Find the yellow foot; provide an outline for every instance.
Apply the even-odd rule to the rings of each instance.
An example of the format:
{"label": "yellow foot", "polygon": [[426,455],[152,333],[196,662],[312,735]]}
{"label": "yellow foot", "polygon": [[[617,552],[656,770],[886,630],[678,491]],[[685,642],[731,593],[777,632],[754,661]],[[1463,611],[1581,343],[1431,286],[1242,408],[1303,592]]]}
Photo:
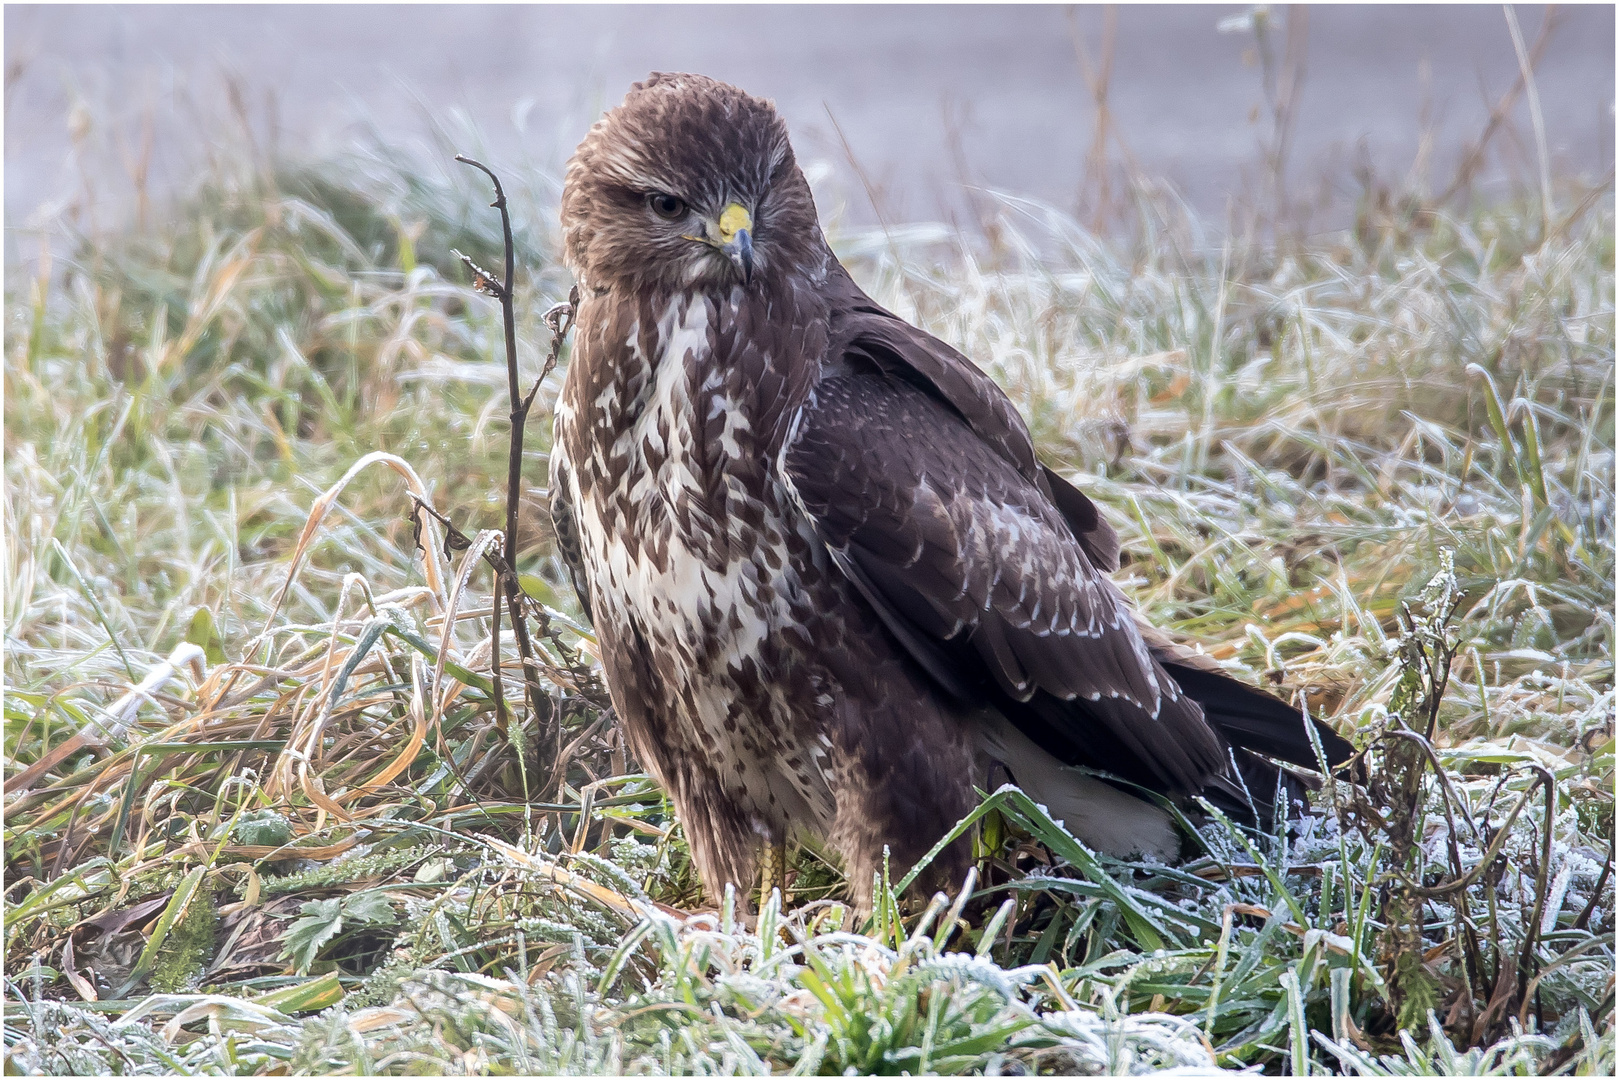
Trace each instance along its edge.
{"label": "yellow foot", "polygon": [[760,866],[760,888],[757,910],[762,911],[764,904],[769,900],[772,890],[780,890],[784,907],[787,899],[786,874],[787,867],[785,843],[766,840],[763,848]]}

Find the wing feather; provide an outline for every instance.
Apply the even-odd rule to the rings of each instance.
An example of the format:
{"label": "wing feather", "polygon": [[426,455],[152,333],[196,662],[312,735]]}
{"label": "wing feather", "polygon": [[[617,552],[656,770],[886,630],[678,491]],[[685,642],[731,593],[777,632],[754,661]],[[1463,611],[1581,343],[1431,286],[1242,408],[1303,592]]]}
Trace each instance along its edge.
{"label": "wing feather", "polygon": [[[1195,702],[1184,696],[1149,653],[1125,600],[1105,578],[1045,490],[1038,466],[1026,473],[975,433],[959,414],[916,386],[870,367],[825,377],[798,419],[798,435],[784,450],[784,474],[836,560],[925,670],[951,672],[943,684],[961,696],[1005,704],[1014,723],[1032,708],[1045,718],[1029,726],[1064,736],[1065,755],[1174,790],[1195,791],[1225,766],[1225,752]],[[1094,731],[1105,729],[1124,760],[1092,761],[1084,751]]]}
{"label": "wing feather", "polygon": [[833,266],[826,285],[831,301],[830,358],[859,358],[906,383],[916,385],[952,410],[978,437],[1011,464],[1056,506],[1094,565],[1107,573],[1119,568],[1120,544],[1116,533],[1091,500],[1037,460],[1033,442],[1020,415],[1001,389],[956,349],[887,312],[868,297],[841,266]]}
{"label": "wing feather", "polygon": [[[960,352],[887,312],[863,293],[842,268],[834,265],[825,284],[831,303],[830,345],[818,398],[802,419],[806,437],[784,451],[784,470],[817,508],[811,512],[834,558],[907,648],[950,694],[989,698],[1030,737],[1066,762],[1098,766],[1164,790],[1203,790],[1218,800],[1241,788],[1240,776],[1276,774],[1256,753],[1309,767],[1316,765],[1305,718],[1280,699],[1239,681],[1135,618],[1126,599],[1103,574],[1119,568],[1120,540],[1095,503],[1038,460],[1028,430],[1007,396]],[[1351,758],[1354,749],[1323,724],[1311,722],[1332,766]],[[851,379],[862,401],[837,400],[834,378]]]}

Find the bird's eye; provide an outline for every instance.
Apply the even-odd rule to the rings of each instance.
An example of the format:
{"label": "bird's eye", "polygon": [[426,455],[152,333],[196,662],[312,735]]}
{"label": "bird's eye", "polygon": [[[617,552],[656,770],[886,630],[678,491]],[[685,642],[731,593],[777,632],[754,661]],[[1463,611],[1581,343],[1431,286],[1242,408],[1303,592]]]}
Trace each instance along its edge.
{"label": "bird's eye", "polygon": [[648,203],[655,214],[666,220],[674,221],[686,216],[687,206],[680,198],[664,193],[653,193],[648,196]]}

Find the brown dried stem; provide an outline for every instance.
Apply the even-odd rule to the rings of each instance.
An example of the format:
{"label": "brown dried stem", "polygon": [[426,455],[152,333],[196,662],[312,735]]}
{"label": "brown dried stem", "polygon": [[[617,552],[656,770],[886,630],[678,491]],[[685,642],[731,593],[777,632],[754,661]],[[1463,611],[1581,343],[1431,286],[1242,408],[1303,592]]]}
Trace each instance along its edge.
{"label": "brown dried stem", "polygon": [[492,206],[501,213],[504,247],[504,277],[498,281],[464,255],[462,259],[473,271],[477,287],[500,301],[502,311],[509,398],[511,404],[507,488],[507,512],[500,560],[489,559],[496,572],[492,625],[492,672],[498,722],[506,727],[506,711],[501,680],[499,636],[501,599],[505,598],[522,662],[525,686],[532,716],[537,720],[545,713],[546,697],[523,609],[523,593],[515,568],[516,550],[521,502],[522,454],[527,417],[539,388],[557,361],[563,337],[571,326],[574,298],[564,307],[565,317],[554,318],[557,308],[546,316],[554,334],[551,351],[543,371],[526,394],[521,393],[517,359],[513,281],[515,273],[515,253],[508,201],[498,176],[483,163],[460,154],[454,159],[478,169],[490,178],[496,194]]}
{"label": "brown dried stem", "polygon": [[1471,183],[1483,163],[1486,150],[1493,137],[1509,117],[1527,84],[1526,75],[1532,75],[1540,60],[1559,20],[1559,14],[1554,4],[1546,9],[1536,41],[1528,50],[1527,62],[1521,70],[1516,81],[1498,101],[1492,111],[1480,136],[1467,151],[1451,183],[1435,201],[1435,205],[1443,205]]}

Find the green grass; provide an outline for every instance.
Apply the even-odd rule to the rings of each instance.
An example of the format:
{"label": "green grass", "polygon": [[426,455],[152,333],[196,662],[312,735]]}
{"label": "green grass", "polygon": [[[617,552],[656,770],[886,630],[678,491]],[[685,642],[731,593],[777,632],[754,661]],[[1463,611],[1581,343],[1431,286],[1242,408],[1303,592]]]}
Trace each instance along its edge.
{"label": "green grass", "polygon": [[[1365,785],[1335,784],[1291,836],[1248,835],[1214,818],[1196,823],[1203,854],[1173,869],[1095,857],[1014,790],[994,793],[968,824],[982,858],[974,894],[853,925],[826,852],[799,852],[794,903],[753,927],[703,906],[679,825],[601,715],[590,647],[539,510],[556,376],[542,388],[529,436],[523,570],[538,576],[552,709],[503,734],[493,722],[487,646],[488,575],[458,552],[428,573],[412,539],[410,483],[471,535],[502,523],[506,409],[498,309],[468,288],[451,248],[497,263],[498,224],[476,173],[417,175],[380,150],[342,161],[214,177],[157,232],[99,237],[6,294],[5,1039],[8,1072],[1084,1072],[1257,1065],[1271,1072],[1613,1073],[1614,258],[1612,202],[1567,184],[1549,227],[1531,203],[1458,205],[1392,219],[1370,204],[1350,233],[1211,247],[1171,205],[1142,196],[1133,234],[1099,239],[1050,209],[1005,198],[991,237],[921,227],[833,238],[872,295],[976,357],[1017,400],[1045,455],[1103,503],[1125,542],[1123,584],[1152,621],[1198,642],[1242,676],[1292,692],[1368,752]],[[540,317],[570,284],[552,256],[555,184],[507,176],[518,232],[519,360],[532,379],[550,343]],[[24,792],[14,779],[55,752]]]}

